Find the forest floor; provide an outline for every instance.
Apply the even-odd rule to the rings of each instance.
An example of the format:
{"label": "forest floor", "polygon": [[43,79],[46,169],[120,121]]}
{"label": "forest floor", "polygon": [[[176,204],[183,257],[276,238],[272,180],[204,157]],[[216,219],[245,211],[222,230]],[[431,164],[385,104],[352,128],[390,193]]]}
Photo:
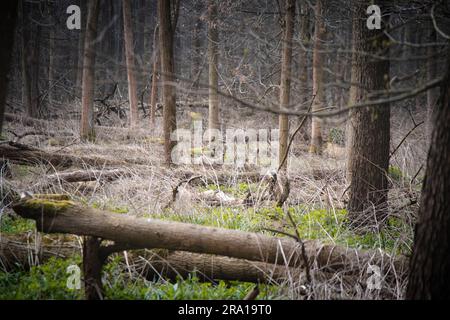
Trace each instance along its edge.
{"label": "forest floor", "polygon": [[[10,163],[11,177],[3,176],[19,191],[31,190],[35,193],[50,193],[67,194],[76,201],[92,207],[108,210],[119,214],[150,217],[246,231],[260,232],[276,236],[283,236],[273,230],[294,234],[293,226],[287,218],[284,210],[288,210],[294,218],[300,237],[362,249],[381,249],[394,254],[410,254],[415,216],[423,171],[416,174],[424,158],[422,133],[418,131],[406,139],[391,160],[390,174],[389,217],[385,227],[381,230],[363,233],[350,227],[347,220],[346,204],[345,155],[344,148],[328,137],[329,143],[322,156],[307,153],[307,142],[302,137],[296,139],[290,154],[289,166],[290,193],[283,210],[268,202],[255,203],[251,206],[240,205],[238,200],[257,192],[261,184],[251,176],[239,177],[242,172],[255,172],[254,168],[237,169],[212,167],[206,165],[182,166],[169,170],[162,165],[163,149],[159,128],[150,131],[143,126],[135,130],[111,127],[98,127],[96,143],[81,143],[78,139],[78,122],[74,120],[53,120],[43,127],[29,127],[17,122],[9,122],[5,129],[7,140],[17,140],[17,135],[38,130],[50,135],[30,135],[20,139],[20,143],[30,145],[49,152],[109,160],[113,165],[94,166],[79,162],[76,168],[59,168],[43,163],[32,165]],[[194,273],[189,279],[170,281],[160,278],[150,281],[142,276],[141,272],[145,259],[145,252],[131,262],[126,252],[111,256],[104,272],[105,299],[242,299],[255,284],[236,281],[222,281],[202,282]],[[72,264],[81,264],[80,253],[70,257],[53,259],[26,270],[19,268],[6,271],[0,265],[0,298],[53,299],[83,299],[83,291],[66,288],[66,267]],[[337,277],[326,282],[315,282],[307,292],[293,280],[261,285],[258,299],[343,299],[348,298],[399,299],[403,296],[405,283],[380,290],[362,289],[353,284],[351,288],[343,286],[343,278]],[[0,235],[29,238],[38,237],[33,222],[20,218],[7,208],[1,212]],[[226,113],[224,118],[236,128],[276,128],[277,122],[273,115],[250,115],[237,119]],[[88,182],[67,183],[53,180],[50,186],[48,176],[81,169],[87,171],[97,169],[98,179]],[[401,140],[412,124],[394,123],[392,150]],[[47,237],[48,241],[70,243],[81,253],[80,239],[74,236],[52,235]],[[173,188],[182,180],[197,175],[202,176],[196,184],[183,184],[174,203],[172,199]],[[191,112],[179,116],[179,125],[189,127],[193,117],[201,116],[204,111]],[[103,181],[101,171],[121,169],[120,177],[112,181]],[[222,197],[210,198],[219,193]]]}

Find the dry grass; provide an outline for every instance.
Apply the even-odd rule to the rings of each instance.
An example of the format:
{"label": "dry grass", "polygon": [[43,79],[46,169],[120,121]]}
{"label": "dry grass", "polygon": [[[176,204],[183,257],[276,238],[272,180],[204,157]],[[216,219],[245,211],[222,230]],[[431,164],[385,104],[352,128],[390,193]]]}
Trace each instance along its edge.
{"label": "dry grass", "polygon": [[[39,189],[46,176],[61,171],[48,165],[26,166],[11,165],[13,176],[11,183],[19,190],[32,190],[37,193],[58,193],[69,194],[74,198],[89,205],[130,215],[151,215],[169,218],[190,216],[192,220],[200,221],[213,213],[207,204],[194,201],[191,194],[214,184],[218,189],[237,190],[243,182],[236,178],[237,171],[230,170],[230,178],[226,183],[217,181],[217,169],[209,167],[181,168],[171,171],[163,168],[161,162],[163,148],[160,137],[160,127],[150,130],[145,122],[138,130],[108,127],[99,129],[96,143],[81,143],[78,139],[78,123],[74,120],[54,120],[44,131],[65,133],[56,137],[34,136],[25,137],[21,142],[37,146],[52,152],[62,151],[79,156],[92,155],[135,163],[123,167],[129,174],[114,181],[105,183],[100,176],[96,181],[81,183],[57,183],[49,188]],[[288,164],[291,190],[286,207],[301,206],[303,211],[326,210],[332,218],[338,211],[345,208],[346,199],[345,158],[338,146],[332,147],[322,156],[308,154],[302,147],[297,146],[291,152]],[[391,160],[391,166],[395,166],[401,174],[392,178],[389,196],[389,210],[392,216],[404,222],[399,228],[398,235],[390,249],[409,247],[412,240],[412,232],[417,210],[417,205],[424,168],[417,174],[426,157],[424,135],[424,128],[419,127],[401,146]],[[366,288],[367,273],[355,275],[350,278],[345,274],[324,275],[316,266],[312,266],[312,283],[306,283],[304,275],[293,276],[278,285],[280,298],[299,299],[402,299],[405,288],[405,281],[383,282],[383,290],[370,290]],[[210,178],[214,183],[203,181],[198,184],[181,188],[177,203],[169,210],[165,209],[171,200],[173,187],[182,179],[183,172],[189,170]],[[276,128],[276,121],[267,115],[255,116],[250,119],[232,119],[233,127]],[[394,117],[392,128],[392,150],[411,127],[411,122],[401,121]],[[6,128],[18,134],[32,129],[10,123]],[[179,125],[189,127],[189,118],[184,115],[179,118]],[[127,265],[128,270],[137,276],[139,267]],[[327,242],[338,241],[335,235],[322,239]],[[252,222],[250,218],[244,223],[244,229],[250,227]],[[345,225],[337,225],[338,229],[345,230]],[[345,237],[345,233],[338,233],[340,238]],[[85,165],[84,169],[89,170],[93,168]],[[232,118],[229,112],[224,118]],[[229,210],[220,207],[214,210]],[[286,226],[286,221],[277,224]],[[7,138],[14,139],[10,133]]]}

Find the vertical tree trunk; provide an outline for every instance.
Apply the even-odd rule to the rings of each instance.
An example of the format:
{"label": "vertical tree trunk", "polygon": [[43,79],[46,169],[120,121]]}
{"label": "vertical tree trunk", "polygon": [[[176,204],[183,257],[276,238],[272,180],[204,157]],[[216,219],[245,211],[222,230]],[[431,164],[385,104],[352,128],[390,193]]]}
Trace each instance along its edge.
{"label": "vertical tree trunk", "polygon": [[435,110],[434,124],[428,156],[426,173],[422,191],[419,218],[415,230],[415,236],[412,257],[410,261],[409,278],[406,296],[407,299],[450,299],[450,261],[449,257],[450,247],[450,197],[450,168],[449,164],[450,154],[450,51],[447,52],[448,57],[446,77],[441,86],[441,94]]}
{"label": "vertical tree trunk", "polygon": [[[283,40],[281,74],[280,89],[280,108],[286,108],[289,106],[290,96],[291,71],[292,51],[292,42],[294,30],[295,16],[295,0],[285,0],[284,32]],[[288,146],[289,128],[289,120],[287,115],[279,115],[279,165],[280,165],[288,151],[287,144]],[[282,169],[286,169],[287,165],[287,161],[285,161]]]}
{"label": "vertical tree trunk", "polygon": [[165,162],[168,166],[172,164],[171,152],[175,144],[175,142],[171,140],[171,134],[176,128],[176,93],[174,83],[175,79],[174,74],[173,47],[173,28],[171,20],[171,0],[158,0],[159,31],[159,35],[161,62],[161,69],[163,84],[163,100],[164,102],[163,117],[165,156]]}
{"label": "vertical tree trunk", "polygon": [[87,24],[86,17],[86,1],[80,1],[81,18],[81,30],[79,31],[78,48],[78,53],[76,83],[76,94],[81,97],[82,86],[83,74],[84,48],[85,42],[85,38],[86,22]]}
{"label": "vertical tree trunk", "polygon": [[48,102],[49,106],[52,106],[54,102],[55,82],[55,70],[54,72],[55,66],[55,54],[56,56],[55,47],[56,49],[55,42],[55,30],[56,26],[52,24],[52,25],[49,26],[49,52],[48,75]]}
{"label": "vertical tree trunk", "polygon": [[[427,107],[426,136],[428,143],[431,138],[431,134],[433,130],[433,116],[435,107],[439,93],[435,87],[427,91]],[[429,46],[427,49],[427,53],[428,57],[427,62],[427,76],[429,82],[437,77],[437,63],[435,55],[436,53],[436,46]],[[430,27],[429,42],[436,42],[437,39],[436,32],[433,25],[431,23]]]}
{"label": "vertical tree trunk", "polygon": [[136,70],[134,50],[133,31],[132,25],[131,6],[131,0],[123,0],[123,9],[124,31],[125,46],[126,60],[127,70],[128,88],[128,92],[130,107],[130,127],[136,127],[138,123],[138,99],[137,94],[136,73],[135,75]]}
{"label": "vertical tree trunk", "polygon": [[95,55],[96,57],[95,49],[97,34],[97,26],[99,10],[99,0],[89,0],[88,7],[88,11],[87,26],[85,34],[84,54],[83,65],[82,99],[81,125],[80,134],[82,140],[95,140],[94,121],[94,112],[93,108],[94,100],[95,78]]}
{"label": "vertical tree trunk", "polygon": [[160,77],[159,73],[160,65],[160,56],[159,47],[156,35],[157,35],[159,27],[157,23],[154,30],[153,51],[153,58],[152,75],[151,80],[152,82],[151,87],[150,104],[149,102],[150,108],[150,119],[151,125],[154,129],[156,117],[156,110],[158,98],[158,78]]}
{"label": "vertical tree trunk", "polygon": [[301,12],[300,31],[300,35],[301,47],[298,54],[299,72],[300,97],[302,106],[307,102],[308,98],[308,58],[307,49],[309,45],[310,41],[309,26],[309,11],[308,4],[302,0],[301,5]]}
{"label": "vertical tree trunk", "polygon": [[[312,107],[312,113],[325,107],[325,93],[323,79],[324,75],[323,66],[323,53],[321,52],[323,49],[323,44],[326,34],[326,29],[324,19],[324,15],[323,0],[317,0],[315,12],[315,29],[314,42],[313,65],[313,89],[314,101]],[[311,130],[311,137],[310,152],[320,154],[322,151],[322,131],[320,118],[312,117]]]}
{"label": "vertical tree trunk", "polygon": [[192,61],[191,80],[193,81],[192,86],[194,88],[198,88],[201,72],[202,53],[201,52],[201,41],[202,21],[201,17],[202,11],[201,1],[197,1],[194,7],[195,13],[196,15],[192,33],[192,52],[191,50],[192,55],[191,59]]}
{"label": "vertical tree trunk", "polygon": [[219,57],[218,47],[219,35],[217,23],[217,5],[216,0],[209,0],[208,7],[208,51],[209,73],[209,108],[208,129],[220,129],[219,114],[218,84],[218,55]]}
{"label": "vertical tree trunk", "polygon": [[[379,222],[385,217],[387,203],[388,183],[386,175],[389,163],[390,131],[390,105],[384,104],[368,108],[356,109],[351,112],[350,124],[351,128],[351,150],[348,162],[348,166],[350,181],[348,210],[350,221],[368,224]],[[369,30],[366,25],[366,13],[367,5],[365,1],[359,0],[354,3],[353,32],[353,42],[351,103],[358,103],[367,100],[368,93],[378,90],[386,90],[389,82],[389,63],[387,59],[377,59],[372,57],[376,55],[387,57],[387,39],[382,30]]]}
{"label": "vertical tree trunk", "polygon": [[101,239],[94,237],[84,237],[83,244],[83,267],[85,290],[85,300],[98,300],[103,299],[103,288],[102,284],[101,277],[103,262],[100,255],[100,251]]}
{"label": "vertical tree trunk", "polygon": [[3,0],[0,5],[0,32],[3,36],[3,42],[0,51],[0,74],[2,75],[0,78],[0,137],[2,133],[2,126],[8,88],[10,66],[13,47],[18,5],[16,0]]}
{"label": "vertical tree trunk", "polygon": [[33,103],[32,91],[31,87],[32,83],[32,75],[29,61],[32,55],[30,48],[31,45],[29,37],[29,22],[25,18],[26,11],[25,8],[25,0],[19,0],[19,23],[21,27],[21,32],[20,36],[21,44],[22,84],[22,103],[28,116],[33,118],[37,116],[37,110],[35,110]]}

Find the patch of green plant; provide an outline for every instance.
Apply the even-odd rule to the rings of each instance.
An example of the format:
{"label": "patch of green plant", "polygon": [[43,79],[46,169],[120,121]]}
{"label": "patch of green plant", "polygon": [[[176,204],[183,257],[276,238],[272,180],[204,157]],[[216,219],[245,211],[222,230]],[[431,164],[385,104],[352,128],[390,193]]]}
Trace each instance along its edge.
{"label": "patch of green plant", "polygon": [[339,128],[332,128],[329,130],[328,137],[328,142],[336,144],[341,145],[343,146],[345,143],[345,131]]}
{"label": "patch of green plant", "polygon": [[[106,264],[103,269],[102,280],[104,289],[105,299],[118,299],[122,300],[135,299],[145,300],[150,299],[162,299],[166,300],[187,299],[243,299],[255,284],[235,281],[219,281],[215,283],[203,282],[194,274],[185,279],[178,278],[175,283],[159,280],[152,282],[139,277],[131,277],[123,265],[118,254]],[[67,268],[72,265],[78,265],[81,269],[81,259],[79,255],[68,259],[52,258],[44,264],[32,267],[29,271],[9,272],[0,272],[0,299],[28,299],[33,300],[44,299],[71,300],[84,298],[83,284],[80,289],[70,289],[67,285],[68,277],[72,274],[67,272]],[[259,299],[266,299],[275,298],[277,293],[277,287],[266,285],[261,285]]]}
{"label": "patch of green plant", "polygon": [[[390,218],[382,230],[378,232],[372,232],[361,234],[355,232],[349,225],[346,210],[325,210],[325,209],[306,211],[301,207],[294,207],[289,209],[292,217],[295,221],[300,237],[304,239],[317,239],[326,242],[335,243],[355,248],[366,249],[373,249],[380,248],[386,251],[394,253],[408,253],[410,250],[413,228],[401,220],[396,218]],[[292,228],[290,225],[285,231],[292,233]]]}
{"label": "patch of green plant", "polygon": [[44,264],[38,266],[34,266],[28,271],[23,271],[7,273],[5,272],[0,273],[0,299],[18,299],[39,300],[43,299],[50,300],[70,300],[83,298],[83,290],[69,289],[67,285],[68,276],[67,269],[70,265],[77,265],[81,267],[81,258],[77,256],[67,259],[63,259],[51,258]]}
{"label": "patch of green plant", "polygon": [[19,178],[24,177],[32,173],[33,167],[28,165],[20,165],[14,164],[12,165],[11,166],[11,170],[13,174],[16,178]]}
{"label": "patch of green plant", "polygon": [[12,234],[24,233],[35,229],[35,221],[33,220],[25,219],[18,217],[14,217],[14,218],[8,215],[2,215],[0,219],[0,231],[1,233]]}
{"label": "patch of green plant", "polygon": [[253,186],[243,182],[230,186],[218,186],[215,184],[209,184],[205,186],[203,186],[199,188],[200,192],[208,191],[211,190],[215,191],[219,191],[219,190],[227,194],[237,197],[242,197],[246,195],[251,189]]}
{"label": "patch of green plant", "polygon": [[402,171],[399,167],[395,166],[389,166],[389,172],[388,170],[389,177],[393,180],[398,182],[403,180],[404,176],[403,172]]}
{"label": "patch of green plant", "polygon": [[[128,213],[129,212],[129,208],[125,206],[121,206],[110,204],[102,204],[98,202],[95,202],[91,204],[91,206],[92,208],[104,210],[115,213],[124,214]],[[86,204],[88,203],[83,203]]]}

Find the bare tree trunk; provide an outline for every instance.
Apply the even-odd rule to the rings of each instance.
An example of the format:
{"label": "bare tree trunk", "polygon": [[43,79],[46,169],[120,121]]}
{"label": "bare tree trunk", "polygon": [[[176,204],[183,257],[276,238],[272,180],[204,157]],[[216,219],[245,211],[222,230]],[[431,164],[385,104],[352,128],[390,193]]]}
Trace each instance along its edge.
{"label": "bare tree trunk", "polygon": [[55,48],[56,50],[55,39],[55,30],[56,26],[52,24],[52,25],[49,26],[49,53],[48,76],[48,102],[49,106],[52,106],[54,102],[55,84],[55,77],[54,79],[55,73],[55,57],[56,53]]}
{"label": "bare tree trunk", "polygon": [[18,6],[17,5],[17,1],[13,0],[3,0],[0,5],[0,32],[3,36],[3,42],[0,51],[0,74],[2,75],[0,78],[0,137],[2,132],[3,119],[5,110],[6,99],[8,90],[9,74],[14,41],[14,32],[16,24]]}
{"label": "bare tree trunk", "polygon": [[85,35],[83,67],[82,99],[81,125],[80,130],[81,140],[95,140],[94,121],[94,112],[93,108],[94,102],[95,78],[95,60],[96,54],[95,50],[97,34],[97,27],[99,11],[99,0],[89,0],[88,7],[88,11],[87,26]]}
{"label": "bare tree trunk", "polygon": [[[427,110],[426,133],[428,143],[431,139],[431,135],[433,130],[433,116],[435,107],[439,93],[435,87],[427,91]],[[435,57],[436,51],[436,47],[430,45],[427,50],[428,59],[427,60],[427,75],[428,81],[434,80],[437,76],[437,66],[438,64]],[[429,42],[436,42],[437,38],[436,33],[432,24],[430,28]]]}
{"label": "bare tree trunk", "polygon": [[[286,108],[289,106],[290,96],[291,72],[292,50],[292,42],[294,30],[295,16],[295,0],[285,0],[285,10],[284,27],[285,27],[283,40],[282,59],[281,73],[280,90],[280,108]],[[289,124],[289,120],[287,115],[279,115],[279,164],[280,166],[288,150]],[[283,169],[286,169],[287,165],[287,161],[285,161],[283,165]]]}
{"label": "bare tree trunk", "polygon": [[157,39],[158,30],[159,28],[158,24],[157,24],[154,31],[153,50],[153,60],[152,75],[151,79],[152,83],[151,87],[150,106],[150,121],[153,128],[154,128],[156,119],[156,110],[158,98],[158,78],[160,77],[159,73],[160,65],[160,61],[161,55],[160,57],[159,47]]}
{"label": "bare tree trunk", "polygon": [[450,157],[450,51],[448,51],[447,74],[441,86],[440,97],[435,109],[434,126],[431,139],[431,144],[428,154],[426,173],[422,191],[419,219],[416,226],[413,253],[410,263],[409,281],[406,295],[407,299],[439,299],[448,300],[450,296],[450,261],[449,257],[450,247],[450,200],[448,196],[450,192],[450,167],[447,162]]}
{"label": "bare tree trunk", "polygon": [[217,22],[217,5],[216,0],[209,0],[208,7],[208,51],[209,73],[209,114],[208,129],[220,129],[219,114],[218,82],[218,58],[219,54],[218,49],[219,35]]}
{"label": "bare tree trunk", "polygon": [[83,266],[85,294],[85,300],[99,300],[103,298],[103,288],[101,278],[102,269],[104,261],[103,262],[101,258],[100,251],[101,239],[94,237],[88,237],[83,238]]}
{"label": "bare tree trunk", "polygon": [[[350,152],[348,162],[348,167],[350,180],[348,209],[350,220],[366,225],[377,224],[384,220],[387,208],[388,181],[386,175],[388,170],[389,160],[390,134],[390,105],[384,104],[369,108],[353,110],[350,119],[351,133]],[[369,30],[365,23],[367,5],[364,0],[355,1],[353,23],[353,43],[351,103],[357,103],[367,100],[368,93],[378,90],[386,90],[389,83],[389,61],[385,59],[374,59],[371,55],[387,56],[388,49],[386,45],[388,41],[382,30]]]}
{"label": "bare tree trunk", "polygon": [[27,25],[25,21],[24,15],[25,11],[24,4],[24,0],[19,0],[19,24],[21,27],[21,61],[22,83],[22,103],[25,109],[27,116],[34,117],[34,113],[32,109],[31,94],[31,86],[29,69],[27,66],[27,58],[28,52],[27,48],[28,44],[28,30]]}
{"label": "bare tree trunk", "polygon": [[309,8],[307,2],[301,2],[301,8],[300,35],[301,47],[298,54],[299,72],[300,97],[302,105],[306,103],[308,99],[308,58],[307,49],[309,46],[310,41],[309,26]]}
{"label": "bare tree trunk", "polygon": [[126,56],[127,73],[128,83],[128,91],[130,107],[130,126],[135,128],[138,124],[138,102],[137,91],[136,76],[135,72],[136,70],[134,48],[132,21],[131,10],[131,0],[123,0],[123,9],[124,31],[125,48]]}
{"label": "bare tree trunk", "polygon": [[171,154],[172,150],[176,142],[171,140],[171,134],[176,128],[176,93],[174,83],[175,79],[174,74],[173,47],[173,28],[171,20],[171,0],[158,0],[159,32],[162,77],[163,81],[163,100],[164,102],[163,117],[165,156],[165,163],[169,165],[173,164]]}
{"label": "bare tree trunk", "polygon": [[[322,0],[317,0],[315,12],[315,29],[314,42],[313,65],[313,89],[314,101],[312,107],[312,113],[324,108],[325,104],[325,93],[323,79],[324,75],[323,66],[324,68],[323,54],[322,52],[326,34],[326,27],[324,21],[324,7],[323,9],[324,1]],[[311,137],[310,152],[320,154],[322,151],[322,135],[321,120],[316,117],[312,117],[311,128]]]}
{"label": "bare tree trunk", "polygon": [[191,56],[192,63],[192,67],[191,78],[193,82],[192,87],[194,88],[198,88],[201,72],[202,55],[201,48],[201,41],[202,21],[201,17],[202,11],[202,6],[200,1],[197,1],[194,7],[195,13],[197,16],[194,23],[192,34],[192,58]]}
{"label": "bare tree trunk", "polygon": [[[81,20],[81,30],[79,31],[78,48],[77,74],[76,75],[76,93],[81,97],[83,74],[84,47],[85,43],[86,18],[86,14],[82,14],[80,18]],[[86,12],[86,1],[80,1],[80,6],[81,12]]]}

